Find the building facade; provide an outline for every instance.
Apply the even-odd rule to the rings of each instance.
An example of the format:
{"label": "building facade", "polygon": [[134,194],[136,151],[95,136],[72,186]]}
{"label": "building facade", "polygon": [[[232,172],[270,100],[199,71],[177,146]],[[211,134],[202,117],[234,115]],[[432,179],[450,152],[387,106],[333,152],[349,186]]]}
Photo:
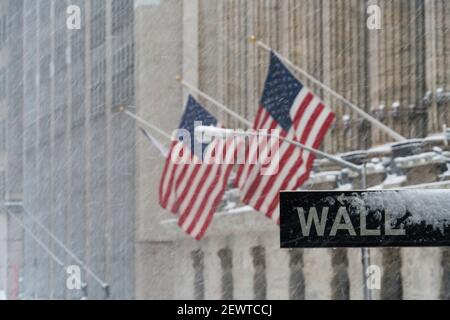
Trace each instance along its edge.
{"label": "building facade", "polygon": [[[89,1],[15,0],[2,2],[4,15],[8,21],[7,35],[8,53],[7,64],[7,137],[6,200],[22,201],[22,205],[15,214],[32,232],[27,232],[20,226],[8,227],[8,235],[17,238],[16,242],[10,241],[9,253],[14,253],[14,257],[9,256],[9,298],[37,299],[118,298],[134,298],[134,180],[135,176],[134,155],[134,122],[114,116],[114,106],[134,103],[134,74],[133,1],[122,0],[106,1],[101,0]],[[102,282],[96,281],[81,268],[83,290],[70,290],[66,285],[68,265],[81,266],[72,255],[78,257]],[[80,29],[68,28],[69,7],[74,5],[79,8]],[[50,234],[64,244],[67,250],[51,238]],[[18,279],[13,279],[11,268],[17,271]],[[11,291],[15,282],[18,286],[16,294]],[[59,263],[48,251],[64,264]],[[34,237],[40,239],[41,246]]]}
{"label": "building facade", "polygon": [[[1,115],[0,126],[0,149],[1,167],[0,171],[1,181],[0,193],[3,200],[5,191],[5,151],[6,142],[5,138],[6,110],[6,72],[8,49],[6,43],[6,27],[7,23],[6,8],[5,4],[1,3],[0,6],[0,12],[2,12],[0,19],[0,111]],[[7,221],[5,212],[1,212],[0,215],[0,292],[5,292],[7,287],[6,283],[7,279],[7,248],[8,244],[7,237]]]}
{"label": "building facade", "polygon": [[[179,73],[184,79],[251,121],[256,113],[269,61],[268,53],[248,41],[252,34],[330,87],[407,138],[421,138],[442,132],[448,112],[449,102],[441,92],[449,92],[449,36],[447,19],[450,15],[450,5],[443,0],[392,1],[388,0],[372,1],[346,0],[327,1],[307,0],[278,1],[274,0],[192,1],[167,0],[163,1],[142,1],[136,12],[135,32],[140,37],[136,47],[137,79],[136,103],[140,115],[170,133],[177,126],[188,92],[173,79]],[[136,295],[141,298],[272,299],[356,299],[364,297],[360,249],[325,249],[279,250],[278,226],[261,214],[249,212],[216,216],[206,236],[198,243],[183,234],[170,214],[157,207],[157,189],[163,161],[157,150],[153,150],[144,137],[138,137],[138,193],[136,263]],[[435,160],[432,147],[437,145],[445,150],[445,138],[429,139],[418,155],[397,160],[389,145],[376,147],[392,142],[388,136],[370,125],[321,88],[298,74],[299,78],[311,87],[336,112],[337,120],[325,139],[323,150],[334,154],[369,149],[370,164],[369,187],[377,188],[400,187],[439,182],[439,186],[448,187],[445,176],[447,161]],[[386,248],[371,250],[372,263],[381,268],[381,289],[372,291],[375,299],[449,298],[449,269],[448,250],[444,248]],[[357,178],[348,177],[348,172],[319,163],[305,188],[319,189],[358,188]],[[369,5],[377,5],[380,9],[381,29],[372,30],[367,27]],[[230,127],[241,128],[242,124],[220,111],[212,104],[200,99],[209,110]]]}
{"label": "building facade", "polygon": [[[337,119],[321,148],[333,154],[369,149],[369,188],[387,188],[428,183],[427,187],[447,187],[447,136],[442,134],[447,123],[450,65],[448,21],[450,5],[444,0],[120,0],[5,0],[0,3],[0,184],[4,201],[22,204],[0,213],[0,275],[9,298],[38,299],[125,298],[154,299],[358,299],[364,296],[360,249],[325,249],[279,250],[279,228],[261,214],[240,209],[216,216],[204,239],[198,243],[179,229],[173,216],[158,206],[157,192],[164,159],[140,132],[134,120],[117,111],[117,106],[126,105],[145,119],[169,133],[178,125],[188,93],[174,78],[178,75],[251,121],[256,113],[269,61],[268,53],[247,40],[253,34],[318,79],[409,139],[428,137],[419,152],[398,157],[391,151],[389,137],[372,127],[321,88],[298,75],[309,86],[336,112]],[[381,288],[372,291],[376,299],[450,298],[450,250],[443,248],[371,249],[372,263],[382,268]],[[358,188],[357,178],[325,162],[318,162],[305,189],[333,189]],[[71,254],[78,257],[96,278],[82,270],[83,290],[72,290],[67,287],[67,266],[80,265]],[[371,30],[367,27],[367,7],[377,5],[380,9],[381,29]],[[239,129],[242,125],[200,98],[209,111],[229,127]],[[80,29],[70,29],[67,23],[69,5],[80,9]],[[234,201],[236,190],[229,190],[226,197],[227,205]]]}

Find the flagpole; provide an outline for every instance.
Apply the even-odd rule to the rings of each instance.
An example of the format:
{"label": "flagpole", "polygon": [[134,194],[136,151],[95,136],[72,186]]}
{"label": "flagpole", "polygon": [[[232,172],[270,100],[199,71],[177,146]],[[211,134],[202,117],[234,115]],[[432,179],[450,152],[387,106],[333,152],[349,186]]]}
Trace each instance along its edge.
{"label": "flagpole", "polygon": [[151,135],[147,130],[142,127],[139,127],[141,131],[144,135],[158,150],[164,158],[167,158],[168,152],[168,151],[164,145],[158,140]]}
{"label": "flagpole", "polygon": [[193,92],[217,106],[218,108],[227,113],[238,120],[245,125],[250,128],[254,125],[252,123],[237,113],[231,110],[223,104],[213,98],[195,87],[189,83],[184,80],[181,76],[177,75],[175,79],[181,83],[181,84],[192,92]]}
{"label": "flagpole", "polygon": [[209,134],[213,136],[218,137],[216,135],[223,137],[229,135],[239,137],[244,137],[263,136],[278,139],[287,143],[295,146],[299,148],[315,154],[316,156],[327,159],[332,162],[335,163],[344,168],[347,168],[359,174],[363,173],[362,167],[361,167],[343,159],[341,157],[332,155],[317,149],[310,147],[292,139],[284,137],[267,133],[244,132],[231,129],[227,129],[219,128],[208,126],[199,126],[194,129],[202,134]]}
{"label": "flagpole", "polygon": [[131,112],[127,110],[126,109],[124,106],[120,106],[118,110],[119,112],[123,112],[124,113],[138,122],[144,125],[158,133],[162,136],[170,140],[172,139],[171,135],[162,130],[156,126],[150,123],[142,118]]}
{"label": "flagpole", "polygon": [[375,126],[379,128],[385,132],[397,141],[401,142],[407,139],[378,120],[367,113],[347,99],[319,80],[314,77],[304,70],[293,63],[288,59],[261,41],[256,38],[253,34],[250,39],[253,43],[269,52],[273,52],[276,56],[290,67],[307,78],[312,82],[318,85],[333,96],[339,100],[340,100],[351,109],[367,120]]}
{"label": "flagpole", "polygon": [[107,297],[109,296],[109,284],[104,281],[97,276],[88,266],[84,264],[82,260],[73,252],[53,233],[35,216],[28,211],[24,206],[22,202],[15,203],[8,203],[4,204],[5,208],[10,214],[12,217],[15,214],[10,211],[9,206],[16,206],[20,207],[25,214],[29,217],[53,240],[83,269],[104,289]]}
{"label": "flagpole", "polygon": [[65,266],[64,262],[56,256],[56,254],[48,247],[32,232],[30,228],[26,226],[24,222],[19,218],[15,216],[15,214],[10,211],[6,208],[6,210],[9,214],[9,216],[13,218],[31,237],[47,254],[60,266],[64,268],[65,268]]}

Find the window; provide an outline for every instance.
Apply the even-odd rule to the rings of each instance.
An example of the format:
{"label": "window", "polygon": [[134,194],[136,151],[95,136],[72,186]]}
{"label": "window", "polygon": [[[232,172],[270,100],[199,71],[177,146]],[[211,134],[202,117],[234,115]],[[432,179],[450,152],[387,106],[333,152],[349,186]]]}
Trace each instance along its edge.
{"label": "window", "polygon": [[6,150],[6,135],[5,122],[4,120],[0,120],[0,152],[5,152]]}
{"label": "window", "polygon": [[92,76],[91,99],[91,116],[95,116],[104,113],[105,109],[105,98],[106,86],[105,81],[106,63],[104,59],[92,67]]}
{"label": "window", "polygon": [[27,127],[35,121],[36,115],[36,81],[37,77],[34,65],[24,72],[26,76],[24,80],[24,125]]}
{"label": "window", "polygon": [[54,112],[54,117],[55,135],[58,136],[64,134],[64,133],[66,126],[66,117],[67,105],[65,104],[64,104],[57,106]]}
{"label": "window", "polygon": [[96,48],[105,42],[106,34],[106,2],[103,0],[92,0],[91,3],[91,49]]}
{"label": "window", "polygon": [[5,186],[5,174],[3,170],[1,173],[0,171],[0,199],[5,199],[5,191],[6,187]]}
{"label": "window", "polygon": [[77,30],[77,32],[72,33],[71,38],[71,48],[70,53],[71,57],[70,57],[72,64],[76,63],[78,61],[83,59],[85,51],[85,36],[83,31],[79,30]]}
{"label": "window", "polygon": [[5,98],[6,96],[6,76],[5,69],[1,69],[0,72],[0,100]]}
{"label": "window", "polygon": [[3,48],[4,44],[6,43],[7,37],[7,18],[6,16],[2,16],[1,18],[0,16],[0,49]]}
{"label": "window", "polygon": [[55,12],[56,17],[62,18],[65,17],[66,7],[67,9],[68,3],[64,0],[59,0],[54,2]]}
{"label": "window", "polygon": [[49,26],[50,24],[50,2],[48,1],[40,1],[39,4],[39,17],[40,25],[43,27]]}
{"label": "window", "polygon": [[113,72],[114,72],[112,81],[113,91],[113,105],[114,107],[121,104],[131,103],[131,101],[134,96],[134,45],[130,44],[116,51],[113,57]]}
{"label": "window", "polygon": [[50,131],[51,125],[51,119],[50,114],[45,114],[39,118],[39,136],[38,134],[39,141],[39,146],[42,147],[46,145],[50,142],[50,137],[51,129]]}
{"label": "window", "polygon": [[84,106],[85,100],[85,71],[83,61],[81,60],[73,65],[72,70],[72,91],[71,116],[72,126],[76,125],[80,123],[84,120],[85,114],[84,115],[85,110]]}
{"label": "window", "polygon": [[133,0],[113,0],[112,5],[112,32],[115,36],[122,31],[126,26],[130,25],[133,21]]}
{"label": "window", "polygon": [[50,63],[51,65],[50,54],[43,56],[40,61],[40,84],[43,85],[49,82],[50,80]]}
{"label": "window", "polygon": [[66,65],[66,52],[67,44],[66,37],[67,35],[64,29],[60,29],[55,32],[55,62],[56,74],[60,71],[65,69]]}
{"label": "window", "polygon": [[41,58],[40,62],[39,87],[40,93],[39,97],[40,103],[40,114],[44,115],[50,113],[50,86],[51,64],[50,55],[46,54]]}

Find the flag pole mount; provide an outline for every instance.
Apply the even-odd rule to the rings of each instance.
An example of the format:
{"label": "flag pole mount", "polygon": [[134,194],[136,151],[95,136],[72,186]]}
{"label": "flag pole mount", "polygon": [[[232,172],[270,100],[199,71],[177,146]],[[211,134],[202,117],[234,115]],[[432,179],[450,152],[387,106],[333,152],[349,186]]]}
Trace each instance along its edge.
{"label": "flag pole mount", "polygon": [[137,115],[136,113],[130,112],[129,108],[136,108],[133,106],[127,106],[121,105],[114,108],[114,112],[121,113],[125,114],[139,123],[149,128],[158,133],[162,136],[171,141],[172,137],[169,133],[168,133],[156,126]]}
{"label": "flag pole mount", "polygon": [[112,108],[112,112],[115,113],[121,113],[126,111],[126,107],[122,105],[118,105],[120,106],[115,106]]}

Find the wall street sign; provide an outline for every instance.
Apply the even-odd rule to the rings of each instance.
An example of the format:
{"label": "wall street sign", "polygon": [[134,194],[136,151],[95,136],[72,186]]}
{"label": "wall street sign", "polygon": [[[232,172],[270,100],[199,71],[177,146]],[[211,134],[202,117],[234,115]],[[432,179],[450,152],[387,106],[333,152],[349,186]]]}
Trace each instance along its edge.
{"label": "wall street sign", "polygon": [[314,191],[280,192],[280,242],[281,248],[307,247],[379,247],[450,246],[450,190],[411,190],[355,191]]}

